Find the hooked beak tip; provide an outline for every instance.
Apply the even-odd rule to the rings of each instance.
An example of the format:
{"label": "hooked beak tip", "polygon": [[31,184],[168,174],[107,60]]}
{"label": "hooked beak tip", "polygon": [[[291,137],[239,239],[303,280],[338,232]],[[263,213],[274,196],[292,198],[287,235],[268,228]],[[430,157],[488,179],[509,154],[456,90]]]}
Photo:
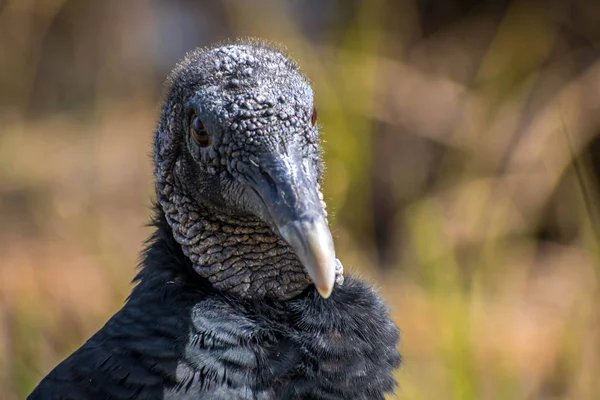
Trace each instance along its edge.
{"label": "hooked beak tip", "polygon": [[335,273],[336,259],[332,236],[325,218],[321,216],[314,218],[303,218],[303,219],[286,223],[280,230],[283,237],[293,249],[308,273],[317,290],[322,297],[326,299],[331,295],[335,281]]}
{"label": "hooked beak tip", "polygon": [[327,285],[317,286],[315,285],[318,292],[323,299],[325,299],[329,298],[333,290],[333,284],[331,285]]}

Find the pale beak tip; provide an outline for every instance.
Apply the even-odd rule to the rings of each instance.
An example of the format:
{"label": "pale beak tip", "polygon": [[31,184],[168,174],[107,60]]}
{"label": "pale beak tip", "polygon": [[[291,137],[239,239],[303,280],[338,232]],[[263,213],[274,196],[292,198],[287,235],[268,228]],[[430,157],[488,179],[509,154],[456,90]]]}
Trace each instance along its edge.
{"label": "pale beak tip", "polygon": [[321,286],[317,286],[315,285],[318,292],[323,299],[325,299],[329,298],[333,290],[333,285],[334,287],[333,283],[332,285]]}
{"label": "pale beak tip", "polygon": [[289,222],[280,228],[281,235],[291,246],[308,273],[319,294],[325,299],[329,298],[333,290],[335,282],[336,261],[333,240],[326,219],[321,216],[317,218],[298,220]]}

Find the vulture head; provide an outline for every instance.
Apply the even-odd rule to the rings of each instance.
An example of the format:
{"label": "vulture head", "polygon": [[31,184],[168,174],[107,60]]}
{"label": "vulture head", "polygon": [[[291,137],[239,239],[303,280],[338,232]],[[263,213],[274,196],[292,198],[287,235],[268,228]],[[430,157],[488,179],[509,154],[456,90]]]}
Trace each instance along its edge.
{"label": "vulture head", "polygon": [[279,51],[264,43],[248,41],[220,47],[193,51],[175,68],[168,81],[168,90],[155,140],[155,169],[158,201],[177,241],[191,262],[196,273],[209,280],[215,288],[241,297],[252,298],[271,297],[288,300],[313,284],[324,299],[330,295],[336,282],[342,282],[342,267],[336,257],[320,187],[323,171],[316,111],[312,87],[297,66]]}

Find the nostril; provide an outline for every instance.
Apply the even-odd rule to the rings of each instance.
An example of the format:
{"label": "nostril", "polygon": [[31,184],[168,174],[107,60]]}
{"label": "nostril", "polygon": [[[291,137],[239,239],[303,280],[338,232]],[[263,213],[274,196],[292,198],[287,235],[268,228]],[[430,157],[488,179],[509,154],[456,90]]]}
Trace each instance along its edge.
{"label": "nostril", "polygon": [[261,175],[263,179],[267,184],[272,194],[277,194],[278,190],[275,181],[269,172],[261,167],[259,170]]}

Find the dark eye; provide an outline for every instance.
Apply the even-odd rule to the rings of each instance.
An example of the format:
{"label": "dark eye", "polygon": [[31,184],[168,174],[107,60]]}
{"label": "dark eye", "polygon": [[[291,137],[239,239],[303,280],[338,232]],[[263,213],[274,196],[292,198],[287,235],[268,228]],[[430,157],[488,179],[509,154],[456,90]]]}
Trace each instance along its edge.
{"label": "dark eye", "polygon": [[196,143],[201,147],[206,147],[211,144],[211,139],[202,122],[197,115],[192,115],[189,128],[190,134]]}
{"label": "dark eye", "polygon": [[311,126],[314,126],[316,124],[317,120],[317,110],[314,106],[311,118]]}

